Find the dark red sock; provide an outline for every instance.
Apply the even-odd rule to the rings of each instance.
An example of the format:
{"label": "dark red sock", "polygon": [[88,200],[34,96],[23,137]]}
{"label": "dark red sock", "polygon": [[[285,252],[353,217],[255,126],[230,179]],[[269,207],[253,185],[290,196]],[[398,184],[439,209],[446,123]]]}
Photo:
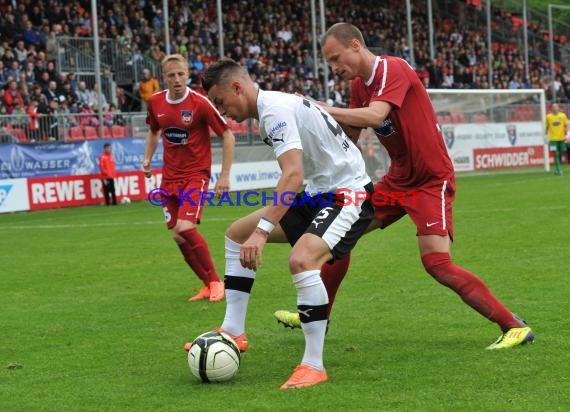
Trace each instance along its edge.
{"label": "dark red sock", "polygon": [[207,287],[210,282],[219,282],[220,280],[215,268],[207,243],[200,233],[195,229],[190,229],[179,233],[179,235],[185,239],[184,243],[178,245],[187,263]]}
{"label": "dark red sock", "polygon": [[327,317],[331,313],[337,291],[348,270],[350,261],[350,254],[343,258],[335,260],[333,263],[325,263],[321,269],[321,277],[328,294],[329,302],[327,309]]}
{"label": "dark red sock", "polygon": [[477,276],[462,268],[456,265],[452,262],[448,253],[433,253],[422,256],[422,262],[427,272],[439,282],[453,290],[460,296],[463,301],[483,316],[496,323],[504,330],[514,327],[521,327],[520,323],[514,318],[512,313],[497,299],[483,282]]}

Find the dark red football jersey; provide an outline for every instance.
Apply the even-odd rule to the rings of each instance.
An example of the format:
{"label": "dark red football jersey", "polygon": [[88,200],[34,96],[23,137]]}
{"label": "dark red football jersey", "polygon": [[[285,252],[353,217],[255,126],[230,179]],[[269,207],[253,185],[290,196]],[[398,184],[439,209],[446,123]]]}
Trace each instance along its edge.
{"label": "dark red football jersey", "polygon": [[392,105],[392,109],[385,121],[374,130],[381,143],[386,147],[391,159],[391,165],[385,178],[395,185],[402,187],[415,187],[429,181],[449,179],[454,173],[453,165],[449,156],[428,94],[416,73],[404,59],[388,56],[378,56],[371,77],[365,80],[357,76],[352,83],[350,108],[368,107],[372,101],[386,101]]}
{"label": "dark red football jersey", "polygon": [[203,176],[210,178],[211,162],[211,151],[210,128],[220,137],[229,127],[227,123],[208,99],[204,96],[188,88],[184,96],[177,100],[169,99],[167,90],[153,94],[148,101],[147,123],[153,131],[161,130],[161,135],[164,151],[163,180],[168,181],[185,180],[190,177]]}

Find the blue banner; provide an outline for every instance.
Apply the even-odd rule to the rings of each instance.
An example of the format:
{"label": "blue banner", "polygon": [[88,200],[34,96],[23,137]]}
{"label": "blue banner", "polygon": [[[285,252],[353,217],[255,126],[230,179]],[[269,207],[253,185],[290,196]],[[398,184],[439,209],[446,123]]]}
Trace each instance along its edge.
{"label": "blue banner", "polygon": [[[126,138],[126,139],[97,140],[71,143],[27,144],[0,144],[0,179],[35,177],[81,175],[99,173],[98,158],[103,151],[103,144],[111,143],[113,156],[114,156],[118,172],[139,170],[144,154],[145,139]],[[154,169],[162,168],[163,150],[160,142],[150,165]]]}

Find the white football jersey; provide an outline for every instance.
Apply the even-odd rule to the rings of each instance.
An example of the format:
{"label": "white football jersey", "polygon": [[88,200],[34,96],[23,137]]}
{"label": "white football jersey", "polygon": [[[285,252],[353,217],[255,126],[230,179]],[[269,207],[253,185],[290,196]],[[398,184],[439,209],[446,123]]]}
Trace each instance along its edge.
{"label": "white football jersey", "polygon": [[365,170],[365,163],[359,150],[346,135],[338,123],[324,110],[315,103],[296,95],[280,92],[259,90],[257,105],[259,116],[259,128],[262,139],[268,144],[272,146],[277,157],[289,150],[294,149],[303,150],[303,159],[304,177],[307,183],[305,190],[313,196],[320,192],[332,192],[342,188],[360,190],[371,181]]}

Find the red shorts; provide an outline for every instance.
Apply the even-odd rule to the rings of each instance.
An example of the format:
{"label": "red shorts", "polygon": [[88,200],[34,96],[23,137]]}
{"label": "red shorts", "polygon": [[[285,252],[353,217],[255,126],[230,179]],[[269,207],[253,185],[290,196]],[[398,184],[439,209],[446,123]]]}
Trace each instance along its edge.
{"label": "red shorts", "polygon": [[372,200],[375,210],[375,218],[382,222],[381,228],[383,229],[408,214],[417,227],[417,236],[430,235],[439,235],[444,236],[449,235],[453,240],[452,203],[455,197],[455,181],[452,177],[450,180],[440,181],[405,190],[393,187],[390,183],[383,180],[374,184],[374,193]]}
{"label": "red shorts", "polygon": [[201,201],[201,194],[208,191],[209,183],[209,179],[202,177],[198,177],[187,180],[171,182],[162,182],[161,188],[168,192],[168,200],[163,208],[166,223],[168,229],[174,228],[178,220],[186,220],[196,224],[200,224],[204,201]]}

